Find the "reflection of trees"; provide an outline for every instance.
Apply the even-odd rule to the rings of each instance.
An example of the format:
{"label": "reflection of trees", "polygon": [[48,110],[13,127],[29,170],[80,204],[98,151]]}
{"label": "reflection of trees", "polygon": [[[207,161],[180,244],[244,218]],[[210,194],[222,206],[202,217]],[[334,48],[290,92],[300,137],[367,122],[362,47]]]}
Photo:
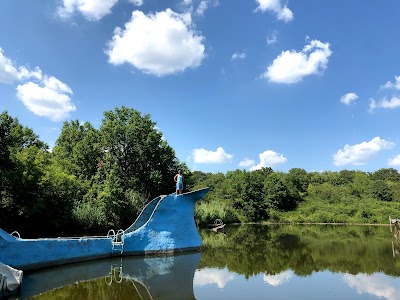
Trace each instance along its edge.
{"label": "reflection of trees", "polygon": [[138,299],[142,299],[135,288],[131,281],[125,279],[120,283],[114,282],[110,285],[108,285],[104,278],[100,278],[84,282],[80,282],[79,284],[71,285],[42,294],[32,298],[33,300],[37,297],[41,299],[110,299],[131,299],[133,300]]}
{"label": "reflection of trees", "polygon": [[219,235],[205,230],[201,232],[204,248],[200,266],[216,267],[221,268],[226,267],[230,270],[243,275],[247,278],[260,273],[277,274],[290,268],[296,275],[309,275],[315,271],[328,270],[332,272],[345,272],[350,274],[382,272],[389,275],[400,276],[400,270],[393,261],[390,240],[387,227],[357,226],[316,226],[312,225],[300,226],[286,225],[280,226],[258,225],[245,225],[226,227],[226,235]]}

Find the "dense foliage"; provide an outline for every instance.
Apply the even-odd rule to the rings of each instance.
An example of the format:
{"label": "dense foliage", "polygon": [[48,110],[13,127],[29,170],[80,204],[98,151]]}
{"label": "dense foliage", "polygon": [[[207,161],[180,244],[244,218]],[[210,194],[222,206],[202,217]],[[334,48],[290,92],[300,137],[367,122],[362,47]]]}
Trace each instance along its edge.
{"label": "dense foliage", "polygon": [[25,236],[39,234],[86,232],[98,232],[113,227],[122,227],[130,225],[145,203],[160,194],[168,194],[174,191],[173,177],[179,168],[188,173],[187,167],[176,159],[174,151],[162,138],[162,133],[157,130],[149,115],[144,115],[133,109],[124,107],[105,112],[100,128],[96,129],[88,122],[83,124],[77,120],[64,123],[61,133],[52,151],[28,128],[22,125],[5,111],[0,116],[0,227],[8,231],[17,230]]}
{"label": "dense foliage", "polygon": [[270,221],[281,222],[388,223],[388,216],[397,217],[400,199],[400,175],[396,169],[381,169],[373,173],[343,170],[339,172],[308,172],[297,167],[286,173],[276,172],[269,168],[253,171],[238,170],[215,174],[190,171],[185,164],[178,161],[173,150],[162,137],[149,115],[144,115],[133,109],[123,107],[105,112],[100,128],[96,129],[89,122],[83,123],[77,120],[64,123],[60,134],[52,150],[29,128],[22,125],[5,111],[0,116],[0,228],[9,231],[17,230],[25,236],[49,234],[97,233],[113,228],[124,228],[131,224],[146,202],[161,194],[169,194],[175,190],[173,178],[179,168],[185,176],[185,188],[192,190],[207,186],[211,188],[211,192],[196,206],[195,215],[196,222],[201,225],[213,223],[215,219],[222,219],[225,223]]}
{"label": "dense foliage", "polygon": [[193,188],[209,186],[212,192],[207,195],[196,207],[196,221],[200,224],[208,224],[219,218],[226,223],[260,221],[294,223],[387,223],[390,216],[394,218],[400,216],[400,175],[396,169],[381,169],[372,173],[344,170],[337,172],[326,171],[321,173],[315,172],[309,173],[302,169],[297,168],[291,169],[288,173],[276,172],[269,168],[266,168],[251,172],[243,170],[236,170],[231,172],[214,174],[196,171],[192,173]]}

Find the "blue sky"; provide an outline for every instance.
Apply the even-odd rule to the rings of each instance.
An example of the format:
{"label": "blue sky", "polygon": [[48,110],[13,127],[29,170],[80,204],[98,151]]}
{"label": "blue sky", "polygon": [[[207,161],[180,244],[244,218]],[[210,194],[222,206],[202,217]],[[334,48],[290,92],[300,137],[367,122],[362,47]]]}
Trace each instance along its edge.
{"label": "blue sky", "polygon": [[396,0],[345,1],[329,0],[286,1],[274,0],[62,0],[55,1],[2,0],[0,6],[0,111],[6,110],[23,124],[29,127],[52,148],[60,133],[63,122],[77,119],[99,128],[104,112],[123,105],[151,115],[165,139],[174,149],[178,158],[192,169],[207,172],[224,172],[237,169],[253,170],[264,167],[286,172],[292,168],[303,168],[308,171],[351,170],[375,171],[381,168],[400,168],[400,133],[399,129],[400,95],[400,2]]}

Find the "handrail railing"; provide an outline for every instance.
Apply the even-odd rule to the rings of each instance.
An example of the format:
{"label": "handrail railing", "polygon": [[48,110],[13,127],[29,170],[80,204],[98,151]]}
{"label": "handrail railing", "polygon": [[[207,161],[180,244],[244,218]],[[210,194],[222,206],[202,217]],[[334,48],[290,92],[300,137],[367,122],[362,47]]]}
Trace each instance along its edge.
{"label": "handrail railing", "polygon": [[20,239],[21,238],[19,232],[18,231],[14,231],[9,235],[11,235],[15,237]]}

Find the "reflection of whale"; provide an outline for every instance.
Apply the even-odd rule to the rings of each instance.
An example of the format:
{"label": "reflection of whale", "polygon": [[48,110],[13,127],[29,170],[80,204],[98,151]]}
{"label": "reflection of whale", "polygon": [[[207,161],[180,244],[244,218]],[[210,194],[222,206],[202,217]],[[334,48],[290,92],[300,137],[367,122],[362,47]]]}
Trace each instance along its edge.
{"label": "reflection of whale", "polygon": [[[50,293],[49,298],[56,298],[59,294],[71,296],[75,295],[80,286],[93,282],[90,292],[94,294],[100,289],[107,291],[101,296],[111,300],[122,289],[133,291],[137,294],[137,299],[194,299],[193,288],[193,280],[195,271],[201,257],[201,252],[183,255],[155,257],[134,257],[112,258],[72,264],[26,273],[22,283],[21,299],[25,299],[39,294]],[[136,299],[131,294],[129,299]]]}
{"label": "reflection of whale", "polygon": [[196,201],[201,199],[208,192],[208,188],[198,190],[180,195],[173,194],[163,197],[158,197],[147,205],[134,223],[125,231],[121,230],[111,236],[93,237],[63,238],[29,239],[23,239],[12,236],[0,229],[0,262],[24,270],[28,270],[48,266],[112,256],[149,254],[147,253],[166,253],[188,251],[197,249],[201,244],[201,239],[194,220],[194,208]]}

